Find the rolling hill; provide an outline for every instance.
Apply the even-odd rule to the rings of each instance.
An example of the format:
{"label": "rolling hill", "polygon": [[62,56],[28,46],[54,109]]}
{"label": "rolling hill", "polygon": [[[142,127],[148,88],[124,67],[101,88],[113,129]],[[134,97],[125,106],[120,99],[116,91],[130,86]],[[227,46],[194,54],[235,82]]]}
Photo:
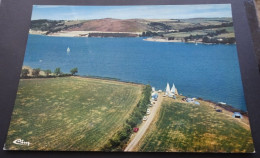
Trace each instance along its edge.
{"label": "rolling hill", "polygon": [[81,20],[49,20],[45,19],[37,20],[31,20],[31,26],[30,33],[34,34],[51,35],[55,36],[84,37],[152,37],[156,39],[184,41],[187,42],[220,43],[235,43],[233,23],[231,18],[202,18],[180,19],[121,19],[105,18],[103,19]]}

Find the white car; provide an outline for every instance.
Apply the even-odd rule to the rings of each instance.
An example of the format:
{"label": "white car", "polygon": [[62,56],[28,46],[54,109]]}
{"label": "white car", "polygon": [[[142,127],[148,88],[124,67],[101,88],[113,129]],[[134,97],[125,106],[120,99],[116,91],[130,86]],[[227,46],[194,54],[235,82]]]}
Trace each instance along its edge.
{"label": "white car", "polygon": [[150,115],[150,111],[146,111],[148,112],[145,114]]}
{"label": "white car", "polygon": [[146,121],[148,118],[148,116],[144,116],[143,119],[143,121]]}

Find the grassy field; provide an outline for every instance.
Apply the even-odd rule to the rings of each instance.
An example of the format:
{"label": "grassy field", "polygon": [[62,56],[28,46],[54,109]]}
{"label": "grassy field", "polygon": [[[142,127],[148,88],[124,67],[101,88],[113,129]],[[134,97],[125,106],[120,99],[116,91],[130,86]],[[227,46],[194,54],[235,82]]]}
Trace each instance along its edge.
{"label": "grassy field", "polygon": [[199,35],[203,35],[203,36],[207,35],[207,33],[217,32],[215,31],[220,30],[226,29],[227,33],[223,33],[217,36],[214,37],[223,38],[227,38],[234,37],[234,28],[232,27],[222,27],[220,28],[216,28],[201,30],[196,30],[189,32],[182,32],[170,33],[164,34],[164,37],[169,37],[182,38],[189,37],[190,35],[194,36]]}
{"label": "grassy field", "polygon": [[164,100],[156,121],[151,126],[148,132],[136,149],[136,151],[149,151],[172,152],[176,151],[185,152],[185,151],[192,152],[253,152],[254,150],[253,143],[249,126],[247,128],[237,119],[230,117],[233,115],[226,115],[226,112],[221,113],[215,112],[214,108],[208,105],[209,103],[204,101],[200,101],[201,105],[195,105],[181,101],[181,97],[179,97],[175,100],[168,98],[164,98]]}
{"label": "grassy field", "polygon": [[[122,128],[125,121],[133,111],[140,99],[143,87],[142,85],[133,84],[106,80],[75,77],[61,77],[63,78],[40,79],[30,79],[20,80],[19,87],[6,143],[6,149],[15,150],[76,150],[95,151],[100,150],[103,146],[116,132]],[[22,139],[31,143],[30,146],[14,145],[13,141],[17,139]]]}

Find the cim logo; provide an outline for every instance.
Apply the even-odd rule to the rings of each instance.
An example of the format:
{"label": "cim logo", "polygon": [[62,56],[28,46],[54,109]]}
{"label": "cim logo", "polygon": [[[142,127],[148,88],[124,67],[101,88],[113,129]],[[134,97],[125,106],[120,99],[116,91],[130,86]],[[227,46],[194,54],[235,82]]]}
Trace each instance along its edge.
{"label": "cim logo", "polygon": [[16,139],[18,140],[14,140],[13,143],[19,145],[25,145],[29,146],[30,144],[30,142],[25,142],[25,141],[21,139]]}

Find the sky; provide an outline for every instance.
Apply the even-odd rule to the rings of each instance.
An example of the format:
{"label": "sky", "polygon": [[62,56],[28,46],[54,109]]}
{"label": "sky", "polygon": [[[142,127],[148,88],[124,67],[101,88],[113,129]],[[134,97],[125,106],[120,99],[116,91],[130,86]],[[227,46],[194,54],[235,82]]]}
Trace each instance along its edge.
{"label": "sky", "polygon": [[232,17],[231,8],[231,4],[204,4],[202,5],[146,5],[136,6],[138,5],[132,6],[75,6],[41,5],[34,5],[33,7],[32,20],[40,19],[63,20],[77,20],[100,19],[105,18],[128,19],[133,19],[137,18],[144,19],[176,19],[199,18],[224,17]]}

